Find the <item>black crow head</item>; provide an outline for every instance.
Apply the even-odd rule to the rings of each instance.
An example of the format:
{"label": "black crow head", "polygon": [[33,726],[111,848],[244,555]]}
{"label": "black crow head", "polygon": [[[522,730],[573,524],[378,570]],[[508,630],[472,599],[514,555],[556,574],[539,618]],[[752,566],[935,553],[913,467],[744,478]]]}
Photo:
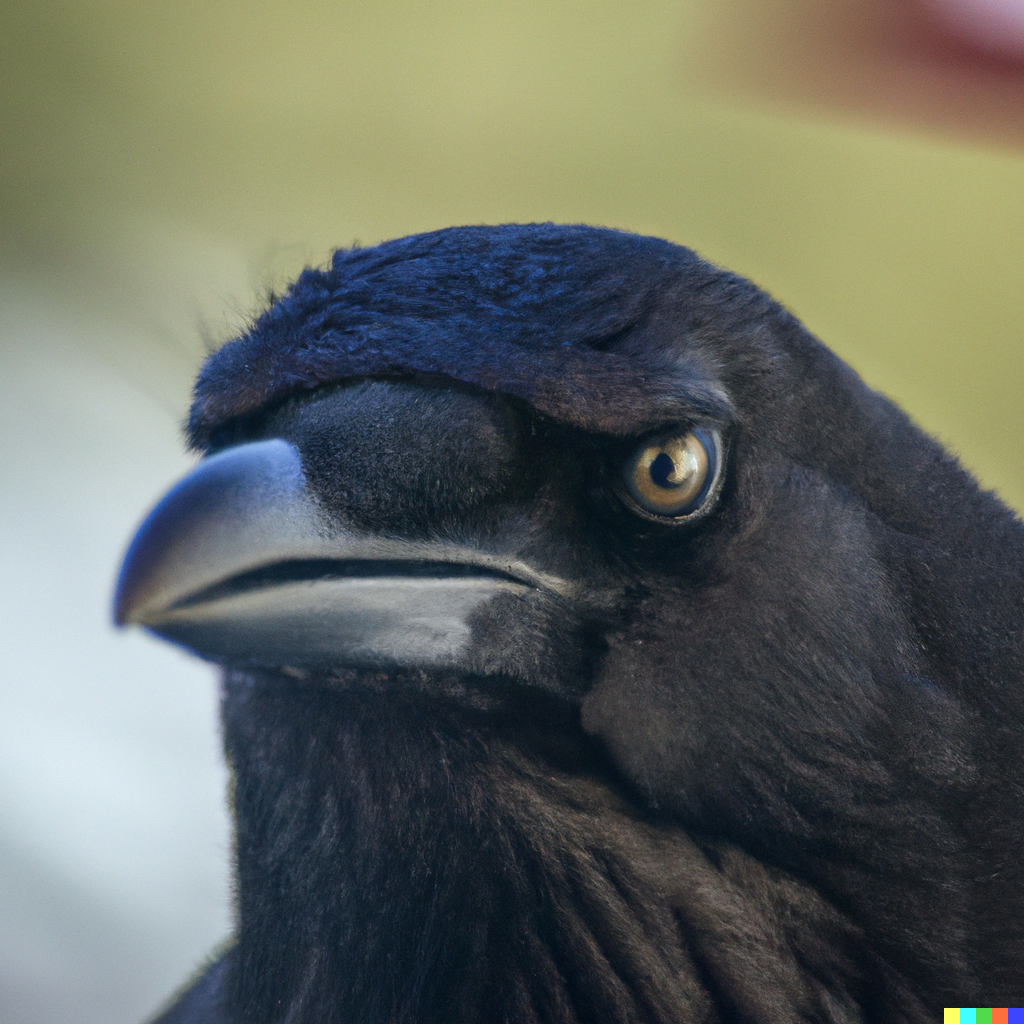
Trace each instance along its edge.
{"label": "black crow head", "polygon": [[116,597],[118,621],[135,622],[226,667],[224,712],[238,832],[238,942],[197,996],[227,1020],[663,1020],[928,1020],[944,1005],[1024,999],[1021,764],[1022,530],[1015,516],[761,290],[664,241],[599,229],[540,225],[451,229],[336,254],[329,270],[309,270],[240,337],[211,356],[197,383],[189,435],[206,459],[153,511],[129,550]]}

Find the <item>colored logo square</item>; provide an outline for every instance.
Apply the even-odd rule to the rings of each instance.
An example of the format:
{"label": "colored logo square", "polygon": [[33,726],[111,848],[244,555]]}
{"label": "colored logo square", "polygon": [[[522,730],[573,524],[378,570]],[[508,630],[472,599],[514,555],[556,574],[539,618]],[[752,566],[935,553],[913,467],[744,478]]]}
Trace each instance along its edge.
{"label": "colored logo square", "polygon": [[944,1008],[943,1024],[1024,1024],[1024,1008]]}

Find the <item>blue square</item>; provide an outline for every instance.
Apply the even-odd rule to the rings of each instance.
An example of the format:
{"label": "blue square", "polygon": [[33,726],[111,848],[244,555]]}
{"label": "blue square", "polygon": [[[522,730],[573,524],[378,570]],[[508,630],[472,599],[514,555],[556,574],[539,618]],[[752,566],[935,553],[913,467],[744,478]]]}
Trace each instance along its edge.
{"label": "blue square", "polygon": [[1024,1024],[1024,1008],[1008,1008],[1008,1024]]}

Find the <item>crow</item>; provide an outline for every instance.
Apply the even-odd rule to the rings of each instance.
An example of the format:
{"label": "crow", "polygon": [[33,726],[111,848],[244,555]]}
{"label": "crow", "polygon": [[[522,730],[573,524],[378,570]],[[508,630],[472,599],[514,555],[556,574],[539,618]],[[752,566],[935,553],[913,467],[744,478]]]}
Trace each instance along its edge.
{"label": "crow", "polygon": [[130,545],[118,585],[115,614],[222,666],[222,720],[234,819],[236,929],[231,942],[159,1018],[161,1024],[421,1024],[461,1022],[759,1022],[932,1022],[944,1006],[1024,1003],[1024,578],[1024,531],[1018,517],[762,290],[671,242],[606,229],[546,224],[453,228],[335,253],[328,269],[309,269],[200,371],[189,426],[191,444],[206,457],[154,509]]}

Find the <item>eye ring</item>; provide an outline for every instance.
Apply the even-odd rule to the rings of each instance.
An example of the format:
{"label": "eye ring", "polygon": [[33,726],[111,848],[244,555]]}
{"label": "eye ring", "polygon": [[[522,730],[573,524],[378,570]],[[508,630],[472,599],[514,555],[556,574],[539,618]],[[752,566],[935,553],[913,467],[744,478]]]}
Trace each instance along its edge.
{"label": "eye ring", "polygon": [[723,458],[723,446],[720,432],[714,428],[700,427],[681,427],[660,433],[641,442],[625,462],[622,473],[622,493],[627,505],[637,514],[659,522],[690,523],[706,515],[713,507],[721,486]]}

